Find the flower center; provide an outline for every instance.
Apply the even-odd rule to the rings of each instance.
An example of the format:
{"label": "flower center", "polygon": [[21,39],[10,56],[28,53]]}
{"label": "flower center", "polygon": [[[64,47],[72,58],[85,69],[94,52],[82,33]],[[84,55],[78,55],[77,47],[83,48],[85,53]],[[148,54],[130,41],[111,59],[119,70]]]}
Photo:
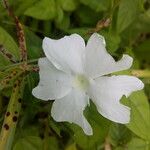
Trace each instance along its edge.
{"label": "flower center", "polygon": [[86,90],[89,85],[89,81],[88,78],[87,78],[83,75],[78,75],[74,78],[74,82],[73,83],[76,88],[78,88],[82,90]]}

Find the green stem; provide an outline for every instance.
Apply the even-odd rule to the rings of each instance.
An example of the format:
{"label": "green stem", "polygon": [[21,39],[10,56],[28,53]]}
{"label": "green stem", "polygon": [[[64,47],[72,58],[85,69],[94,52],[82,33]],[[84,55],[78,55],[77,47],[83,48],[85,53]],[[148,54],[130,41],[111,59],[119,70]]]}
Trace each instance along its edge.
{"label": "green stem", "polygon": [[150,78],[150,70],[132,70],[131,73],[132,75],[143,78]]}
{"label": "green stem", "polygon": [[[21,62],[13,64],[0,68],[0,71],[7,69],[11,67],[19,66],[20,65],[24,64],[24,62]],[[28,60],[27,63],[28,64],[33,63],[38,61],[38,59],[30,59],[32,60]]]}
{"label": "green stem", "polygon": [[12,149],[12,145],[15,133],[16,127],[18,120],[19,115],[21,108],[21,101],[22,93],[20,92],[24,91],[21,89],[23,89],[24,81],[22,78],[19,78],[15,83],[13,88],[12,93],[8,106],[7,110],[5,114],[4,120],[0,135],[0,150],[10,150]]}

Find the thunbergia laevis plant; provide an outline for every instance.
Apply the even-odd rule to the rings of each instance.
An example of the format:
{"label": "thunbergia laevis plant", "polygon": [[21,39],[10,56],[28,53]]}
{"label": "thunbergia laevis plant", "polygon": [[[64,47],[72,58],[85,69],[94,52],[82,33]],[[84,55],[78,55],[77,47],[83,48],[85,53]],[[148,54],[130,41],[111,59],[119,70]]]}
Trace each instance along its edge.
{"label": "thunbergia laevis plant", "polygon": [[77,34],[73,34],[69,36],[66,36],[58,40],[56,40],[45,37],[43,41],[43,49],[45,53],[46,57],[40,58],[38,63],[40,70],[39,72],[40,76],[40,80],[38,86],[34,88],[32,92],[34,96],[40,99],[45,100],[51,100],[55,99],[52,107],[51,114],[55,121],[67,121],[71,123],[75,123],[79,125],[84,131],[88,135],[94,134],[90,125],[87,121],[83,114],[83,112],[86,106],[89,105],[89,99],[91,99],[95,104],[99,113],[105,117],[115,122],[124,124],[129,122],[130,118],[130,108],[120,103],[120,99],[124,94],[127,98],[133,91],[141,90],[144,86],[142,82],[138,78],[131,76],[124,75],[110,76],[105,76],[117,71],[125,70],[131,67],[133,60],[131,56],[125,55],[120,60],[116,62],[110,54],[106,50],[106,46],[104,38],[95,32],[88,41],[86,46],[82,37]]}

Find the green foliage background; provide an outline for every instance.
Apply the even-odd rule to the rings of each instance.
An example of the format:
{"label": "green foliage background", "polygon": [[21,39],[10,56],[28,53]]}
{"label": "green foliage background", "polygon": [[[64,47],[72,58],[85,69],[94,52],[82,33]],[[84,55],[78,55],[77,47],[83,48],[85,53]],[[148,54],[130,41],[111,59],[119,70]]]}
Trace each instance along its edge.
{"label": "green foliage background", "polygon": [[[108,51],[118,60],[124,52],[130,55],[134,58],[134,64],[131,69],[131,70],[118,73],[116,74],[132,74],[132,70],[137,70],[144,71],[139,75],[145,84],[145,89],[139,92],[134,92],[127,100],[124,96],[121,101],[130,107],[131,107],[131,122],[126,125],[116,124],[102,117],[97,111],[93,103],[84,111],[85,115],[92,126],[94,131],[94,136],[86,136],[81,129],[77,125],[66,123],[59,123],[54,121],[50,116],[50,112],[52,101],[44,102],[33,97],[31,93],[32,89],[37,85],[39,79],[38,74],[32,72],[27,75],[25,82],[25,87],[22,104],[22,106],[11,150],[99,150],[106,149],[107,144],[113,150],[150,150],[150,110],[149,106],[150,94],[150,14],[150,0],[25,0],[8,0],[15,13],[19,18],[24,27],[28,54],[28,61],[36,63],[38,58],[44,56],[41,45],[42,39],[46,36],[53,38],[58,39],[65,35],[73,33],[79,33],[86,41],[89,37],[89,31],[94,28],[95,28],[98,21],[105,18],[109,18],[112,20],[109,26],[97,31],[105,37]],[[0,43],[19,60],[19,51],[15,25],[11,18],[8,16],[7,12],[4,8],[2,1],[0,4]],[[6,87],[0,86],[0,125],[2,126],[5,114],[12,91],[12,85],[15,79]],[[9,69],[15,69],[12,64],[0,52],[0,82],[9,73]]]}

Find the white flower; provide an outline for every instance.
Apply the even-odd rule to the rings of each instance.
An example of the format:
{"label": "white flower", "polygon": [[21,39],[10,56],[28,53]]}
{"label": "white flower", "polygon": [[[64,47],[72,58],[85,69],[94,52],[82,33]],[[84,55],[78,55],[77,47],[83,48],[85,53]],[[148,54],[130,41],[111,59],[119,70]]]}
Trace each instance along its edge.
{"label": "white flower", "polygon": [[144,86],[142,82],[138,78],[131,76],[124,75],[112,76],[103,76],[114,72],[124,70],[130,68],[132,64],[133,60],[129,55],[123,55],[122,59],[116,62],[110,54],[106,51],[104,38],[96,33],[94,33],[90,38],[86,46],[84,40],[77,34],[73,34],[69,36],[66,36],[58,40],[54,40],[46,37],[43,41],[43,47],[46,57],[39,59],[40,75],[40,80],[38,86],[34,88],[32,92],[34,96],[40,99],[45,100],[55,99],[52,107],[51,114],[53,118],[57,121],[67,121],[71,123],[75,123],[79,125],[84,131],[88,135],[94,134],[90,125],[87,121],[83,114],[84,109],[89,103],[89,99],[92,99],[96,106],[99,113],[105,117],[115,122],[122,123],[128,123],[130,119],[130,108],[120,103],[120,99],[124,94],[127,98],[133,91],[141,90]]}

